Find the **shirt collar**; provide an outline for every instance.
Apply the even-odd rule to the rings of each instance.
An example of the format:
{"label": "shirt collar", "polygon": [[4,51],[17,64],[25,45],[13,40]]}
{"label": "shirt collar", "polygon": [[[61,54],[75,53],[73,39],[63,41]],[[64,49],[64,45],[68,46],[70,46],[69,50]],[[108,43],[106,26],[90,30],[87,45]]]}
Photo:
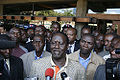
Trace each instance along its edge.
{"label": "shirt collar", "polygon": [[75,41],[76,42],[75,40],[73,44],[69,44],[69,46],[71,46],[75,45]]}
{"label": "shirt collar", "polygon": [[[68,63],[68,55],[66,53],[66,61],[64,66],[62,67],[67,67]],[[51,56],[51,64],[54,68],[56,65],[53,61]]]}
{"label": "shirt collar", "polygon": [[35,60],[39,59],[43,57],[43,53],[44,53],[43,51],[40,57],[37,57],[36,52],[35,50],[34,52]]}
{"label": "shirt collar", "polygon": [[91,57],[89,63],[97,64],[96,63],[94,59],[96,57],[94,56],[95,54],[92,49],[91,53]]}
{"label": "shirt collar", "polygon": [[84,60],[87,61],[91,59],[91,54],[92,54],[91,52],[89,56],[86,60],[81,57],[80,58],[80,54],[79,54],[79,58],[80,60]]}

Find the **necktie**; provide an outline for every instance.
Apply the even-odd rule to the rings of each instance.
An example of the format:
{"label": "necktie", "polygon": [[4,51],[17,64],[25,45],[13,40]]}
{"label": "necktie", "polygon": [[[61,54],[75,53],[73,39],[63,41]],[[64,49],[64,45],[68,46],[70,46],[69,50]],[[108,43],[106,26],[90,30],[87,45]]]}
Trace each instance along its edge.
{"label": "necktie", "polygon": [[8,66],[6,62],[6,60],[4,60],[4,66],[6,70],[8,73],[9,75],[10,73]]}

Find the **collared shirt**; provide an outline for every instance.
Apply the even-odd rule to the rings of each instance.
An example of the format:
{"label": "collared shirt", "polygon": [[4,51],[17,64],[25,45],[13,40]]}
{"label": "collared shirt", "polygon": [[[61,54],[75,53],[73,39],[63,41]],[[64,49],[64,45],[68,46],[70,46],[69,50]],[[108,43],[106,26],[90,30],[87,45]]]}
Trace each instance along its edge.
{"label": "collared shirt", "polygon": [[9,70],[10,70],[10,63],[9,59],[5,59],[7,65]]}
{"label": "collared shirt", "polygon": [[[76,41],[75,40],[73,44],[69,44],[70,47],[71,45],[71,53],[73,53],[74,52],[75,44]],[[68,48],[68,50],[69,50],[69,49]]]}
{"label": "collared shirt", "polygon": [[37,57],[36,52],[35,50],[34,52],[35,60],[37,60],[43,57],[43,51],[40,57]]}
{"label": "collared shirt", "polygon": [[26,43],[28,43],[32,41],[34,41],[29,38],[31,37],[29,37]]}
{"label": "collared shirt", "polygon": [[[56,79],[53,80],[57,80],[57,76],[58,78],[60,75],[61,77],[60,72],[66,72],[66,68],[68,64],[68,56],[66,54],[66,61],[64,66],[60,68],[59,67],[59,72],[58,70],[56,75],[54,74],[56,77]],[[58,67],[53,61],[51,57],[51,63],[53,70],[54,68],[55,74],[56,72],[56,67]]]}
{"label": "collared shirt", "polygon": [[91,52],[89,56],[87,59],[83,59],[82,56],[81,58],[79,54],[79,63],[83,65],[86,70],[87,68],[87,66],[89,62],[91,57]]}

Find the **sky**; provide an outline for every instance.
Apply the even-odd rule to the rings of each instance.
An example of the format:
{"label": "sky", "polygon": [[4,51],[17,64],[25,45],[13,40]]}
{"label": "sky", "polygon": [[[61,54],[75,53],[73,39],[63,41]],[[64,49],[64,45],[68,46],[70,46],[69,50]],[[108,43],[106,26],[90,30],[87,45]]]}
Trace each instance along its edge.
{"label": "sky", "polygon": [[[117,9],[106,9],[108,10],[103,13],[107,14],[120,14],[120,9],[119,8]],[[87,12],[91,13],[95,13],[93,11],[90,10]]]}
{"label": "sky", "polygon": [[[103,13],[107,14],[120,14],[120,8],[116,8],[114,9],[106,9],[108,10]],[[67,9],[57,9],[53,11],[62,12],[64,12],[62,11]],[[95,13],[93,11],[89,9],[88,12],[89,13]],[[74,10],[74,8],[66,8],[69,10]]]}

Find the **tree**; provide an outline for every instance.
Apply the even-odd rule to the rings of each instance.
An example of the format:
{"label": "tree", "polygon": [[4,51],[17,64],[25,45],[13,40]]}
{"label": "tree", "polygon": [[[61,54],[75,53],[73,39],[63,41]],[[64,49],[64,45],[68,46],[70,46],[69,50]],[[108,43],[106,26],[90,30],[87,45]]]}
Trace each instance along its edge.
{"label": "tree", "polygon": [[38,16],[74,16],[76,15],[72,14],[72,10],[66,10],[68,9],[64,10],[61,12],[57,12],[53,10],[48,10],[36,11],[35,14],[36,16],[40,15]]}

